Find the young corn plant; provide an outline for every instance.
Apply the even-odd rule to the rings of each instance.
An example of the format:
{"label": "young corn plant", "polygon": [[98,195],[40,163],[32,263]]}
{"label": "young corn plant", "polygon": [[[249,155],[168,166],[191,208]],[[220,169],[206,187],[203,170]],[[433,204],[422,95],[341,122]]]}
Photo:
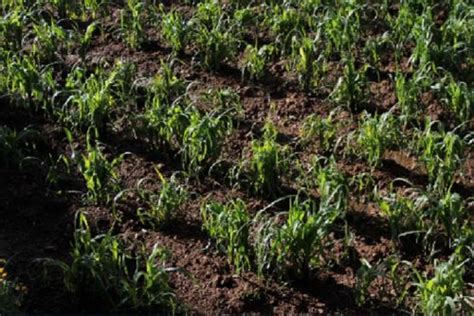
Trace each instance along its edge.
{"label": "young corn plant", "polygon": [[415,22],[411,31],[412,33],[411,35],[416,42],[416,44],[410,57],[410,61],[413,65],[417,65],[419,68],[430,67],[433,63],[434,59],[433,52],[434,43],[433,24],[433,19],[431,11],[431,7],[424,10],[423,14],[417,16]]}
{"label": "young corn plant", "polygon": [[247,45],[246,49],[244,53],[244,58],[242,68],[242,78],[248,78],[253,81],[259,81],[263,79],[266,74],[267,70],[267,64],[273,55],[275,50],[273,46],[269,45],[264,45],[259,48],[257,46]]}
{"label": "young corn plant", "polygon": [[458,255],[453,254],[449,260],[445,262],[435,261],[434,274],[431,278],[415,270],[415,274],[417,281],[415,284],[417,288],[416,296],[419,301],[417,308],[418,311],[426,315],[446,315],[468,314],[473,311],[472,305],[469,305],[469,299],[466,286],[464,279],[465,267],[467,261],[461,261]]}
{"label": "young corn plant", "polygon": [[438,192],[443,193],[450,189],[454,181],[454,177],[461,164],[464,153],[464,141],[458,135],[453,132],[437,132],[433,130],[436,122],[431,122],[427,121],[425,129],[419,136],[417,147],[420,154],[420,159],[426,170],[432,189]]}
{"label": "young corn plant", "polygon": [[73,16],[77,16],[79,7],[77,3],[73,1],[61,0],[51,0],[47,2],[47,3],[51,5],[54,11],[58,14],[61,19],[66,19]]}
{"label": "young corn plant", "polygon": [[254,140],[252,143],[252,151],[253,155],[251,159],[251,173],[253,184],[253,188],[255,192],[267,195],[276,195],[280,181],[280,177],[287,169],[284,157],[284,152],[287,148],[282,148],[276,141],[277,133],[276,129],[271,121],[267,121],[264,127],[263,140]]}
{"label": "young corn plant", "polygon": [[408,122],[410,122],[419,117],[421,110],[419,106],[419,102],[420,92],[419,87],[415,82],[411,82],[407,80],[406,76],[401,73],[402,72],[397,72],[395,79],[395,92],[397,99],[397,104],[400,109],[401,115],[401,119],[406,126]]}
{"label": "young corn plant", "polygon": [[176,54],[182,54],[188,42],[190,35],[190,30],[189,26],[187,22],[181,14],[175,10],[171,10],[170,12],[165,12],[162,7],[162,20],[161,25],[162,35],[164,39],[171,47],[175,55]]}
{"label": "young corn plant", "polygon": [[221,89],[211,89],[203,94],[203,100],[207,102],[213,110],[219,113],[226,113],[229,118],[234,115],[239,117],[243,110],[241,98],[237,92],[231,89],[225,88]]}
{"label": "young corn plant", "polygon": [[402,304],[410,289],[407,285],[409,281],[410,276],[404,276],[401,269],[405,263],[395,256],[391,255],[375,263],[370,263],[365,259],[361,259],[361,265],[357,272],[357,279],[355,289],[356,295],[355,299],[358,306],[366,305],[371,298],[370,292],[369,291],[372,286],[373,289],[373,282],[378,279],[382,278],[382,280],[390,280],[392,287],[387,288],[382,284],[376,296],[380,296],[383,297],[389,293],[395,293],[395,297],[392,298],[394,307],[398,307]]}
{"label": "young corn plant", "polygon": [[37,61],[33,57],[27,56],[15,56],[7,59],[5,68],[0,75],[4,81],[3,84],[8,96],[18,104],[22,106],[33,110],[44,109],[48,110],[50,107],[50,103],[47,99],[52,96],[54,91],[58,88],[53,76],[53,71],[51,67],[39,65]]}
{"label": "young corn plant", "polygon": [[142,1],[136,0],[127,0],[125,8],[121,10],[120,19],[120,32],[121,36],[125,42],[130,48],[135,49],[144,43],[146,36],[143,20],[143,15],[142,15],[146,8],[146,3]]}
{"label": "young corn plant", "polygon": [[[119,177],[115,170],[117,166],[123,161],[123,155],[110,160],[105,155],[99,145],[93,144],[91,132],[88,132],[86,144],[86,148],[84,153],[78,154],[72,147],[73,153],[71,158],[73,163],[77,164],[78,171],[84,179],[86,183],[87,193],[86,197],[94,203],[103,202],[108,203],[110,198],[110,194],[119,190]],[[65,132],[69,141],[72,145],[72,135],[69,130]],[[65,161],[69,166],[70,162]]]}
{"label": "young corn plant", "polygon": [[83,129],[94,128],[104,132],[111,111],[114,107],[117,101],[125,102],[128,98],[132,89],[129,83],[133,75],[133,65],[126,63],[118,62],[112,71],[107,74],[101,69],[97,69],[95,73],[87,77],[85,69],[77,68],[70,73],[66,81],[66,88],[71,90],[65,92],[70,94],[63,106],[57,113],[60,119],[76,129]]}
{"label": "young corn plant", "polygon": [[251,269],[251,260],[252,252],[249,243],[250,217],[247,210],[246,204],[241,200],[237,199],[224,204],[213,202],[204,204],[201,209],[201,214],[203,222],[203,227],[210,237],[215,240],[217,245],[229,258],[229,262],[235,266],[238,271],[243,271]]}
{"label": "young corn plant", "polygon": [[[93,74],[83,82],[80,85],[78,90],[74,91],[72,95],[66,100],[60,115],[66,123],[77,129],[94,127],[101,131],[105,130],[106,122],[108,119],[110,111],[115,106],[115,101],[111,93],[110,88],[111,82],[104,79],[98,74]],[[83,77],[82,70],[78,70],[82,73],[78,76]],[[73,75],[77,73],[76,71]]]}
{"label": "young corn plant", "polygon": [[356,304],[359,306],[363,306],[367,301],[370,296],[369,288],[373,281],[378,277],[384,275],[383,266],[382,264],[373,265],[369,263],[366,259],[361,259],[361,267],[357,271],[357,280],[355,289],[356,295]]}
{"label": "young corn plant", "polygon": [[233,59],[237,51],[238,41],[236,37],[236,33],[233,26],[229,24],[229,18],[222,11],[220,4],[207,1],[198,5],[198,10],[192,23],[195,32],[193,38],[198,48],[198,54],[205,68],[212,71],[218,70],[224,61]]}
{"label": "young corn plant", "polygon": [[84,33],[85,34],[80,34],[78,30],[77,33],[79,37],[78,41],[79,43],[79,55],[84,62],[86,55],[87,51],[91,45],[94,34],[99,27],[99,24],[96,22],[89,24]]}
{"label": "young corn plant", "polygon": [[227,117],[227,113],[216,115],[211,114],[201,115],[198,111],[190,114],[189,124],[184,131],[181,147],[182,160],[184,168],[194,175],[198,175],[204,168],[208,166],[219,156],[223,139],[232,131],[232,122]]}
{"label": "young corn plant", "polygon": [[21,9],[14,9],[8,10],[0,17],[0,47],[1,47],[10,51],[15,52],[19,51],[21,48],[23,39],[26,31],[25,26],[28,22],[29,18],[27,14]]}
{"label": "young corn plant", "polygon": [[355,197],[359,200],[366,201],[365,199],[374,200],[375,195],[377,186],[377,182],[371,172],[360,172],[353,176],[350,180],[349,186],[357,193]]}
{"label": "young corn plant", "polygon": [[183,141],[184,132],[190,123],[190,114],[194,112],[194,110],[188,110],[181,104],[175,101],[169,108],[166,103],[156,96],[151,101],[147,101],[146,105],[145,112],[140,118],[142,125],[143,125],[139,132],[149,140],[154,148],[160,148],[164,145],[168,145],[174,148],[179,148]]}
{"label": "young corn plant", "polygon": [[291,54],[295,70],[298,75],[298,80],[302,89],[307,92],[310,92],[314,86],[317,86],[322,75],[322,71],[323,67],[321,59],[316,50],[316,39],[312,39],[308,37],[304,37],[302,38],[294,38],[292,45],[292,52]]}
{"label": "young corn plant", "polygon": [[195,35],[195,40],[198,47],[202,62],[204,67],[209,70],[218,70],[226,60],[231,60],[234,58],[237,46],[237,42],[234,33],[226,29],[219,24],[209,29],[205,27],[198,27],[198,31]]}
{"label": "young corn plant", "polygon": [[323,164],[321,159],[314,159],[312,171],[312,175],[315,179],[320,199],[319,207],[319,211],[329,213],[333,212],[339,214],[338,216],[345,214],[347,207],[349,191],[347,179],[338,169],[334,160],[330,159],[329,163]]}
{"label": "young corn plant", "polygon": [[87,21],[89,17],[95,20],[100,16],[106,16],[109,14],[107,6],[110,3],[106,0],[84,0],[79,4],[81,13],[80,12],[80,17],[82,21]]}
{"label": "young corn plant", "polygon": [[386,150],[396,144],[399,139],[399,135],[398,122],[391,112],[387,112],[379,116],[378,114],[372,117],[366,117],[362,125],[357,132],[357,144],[365,157],[369,165],[373,168],[380,166],[385,150]]}
{"label": "young corn plant", "polygon": [[5,167],[11,167],[19,163],[25,156],[28,152],[29,147],[34,147],[29,144],[29,141],[37,132],[29,128],[26,128],[19,132],[11,129],[5,126],[0,126],[0,166]]}
{"label": "young corn plant", "polygon": [[185,129],[189,126],[190,118],[192,113],[197,111],[188,105],[188,99],[182,96],[186,90],[185,82],[174,74],[171,64],[161,61],[161,72],[154,77],[147,89],[147,99],[145,105],[145,111],[143,115],[139,116],[139,120],[142,126],[139,131],[144,134],[156,149],[166,144],[174,148],[179,148],[182,143]]}
{"label": "young corn plant", "polygon": [[173,219],[173,215],[182,204],[186,201],[187,193],[183,186],[179,185],[175,176],[168,180],[157,170],[156,170],[161,182],[160,192],[158,194],[148,189],[142,188],[143,181],[139,181],[137,185],[137,191],[141,202],[144,202],[145,206],[138,209],[137,212],[139,218],[141,222],[155,228],[163,227],[169,224]]}
{"label": "young corn plant", "polygon": [[312,268],[316,267],[320,264],[323,257],[323,252],[327,247],[329,240],[329,235],[332,225],[339,215],[335,208],[321,208],[317,210],[316,205],[313,201],[309,200],[301,202],[298,197],[291,202],[286,221],[281,225],[277,223],[281,222],[279,216],[272,220],[268,220],[258,223],[257,234],[254,243],[257,271],[261,275],[271,273],[275,273],[279,278],[294,279],[302,279],[310,277]]}
{"label": "young corn plant", "polygon": [[376,68],[380,65],[381,57],[382,53],[388,51],[390,44],[390,37],[388,33],[384,33],[383,35],[375,37],[368,38],[365,44],[364,49],[364,54],[366,58],[370,65]]}
{"label": "young corn plant", "polygon": [[111,311],[126,310],[138,312],[145,312],[153,310],[173,311],[177,308],[176,299],[168,282],[168,273],[163,263],[168,258],[166,250],[154,247],[151,254],[141,253],[134,254],[127,251],[123,241],[109,232],[101,235],[93,236],[84,213],[79,213],[72,247],[70,263],[56,261],[52,263],[60,267],[63,274],[66,289],[82,306],[86,302],[98,304],[105,311]]}
{"label": "young corn plant", "polygon": [[367,100],[367,80],[364,68],[361,70],[356,69],[355,63],[353,57],[349,57],[344,60],[344,65],[343,76],[338,81],[331,95],[332,99],[337,102],[347,106],[351,111],[356,112],[360,111],[364,106]]}
{"label": "young corn plant", "polygon": [[233,19],[239,27],[243,29],[253,27],[255,27],[261,18],[259,15],[255,14],[255,7],[249,6],[247,6],[244,4],[238,8],[237,7],[233,13]]}
{"label": "young corn plant", "polygon": [[223,17],[224,13],[223,6],[217,1],[209,0],[200,1],[197,5],[196,11],[194,16],[198,23],[209,28],[214,26],[218,24]]}
{"label": "young corn plant", "polygon": [[277,4],[269,6],[269,10],[263,22],[264,25],[269,27],[272,35],[274,38],[279,51],[284,54],[290,51],[292,38],[304,32],[305,22],[301,14],[297,9]]}
{"label": "young corn plant", "polygon": [[59,53],[58,48],[65,44],[69,34],[53,20],[51,22],[47,22],[43,20],[43,21],[33,24],[34,41],[33,42],[31,52],[34,56],[38,56],[39,60],[40,60],[46,63],[53,61],[56,53]]}
{"label": "young corn plant", "polygon": [[473,34],[474,30],[473,24],[474,18],[470,10],[470,4],[463,1],[455,1],[451,6],[448,17],[439,30],[441,34],[439,49],[443,64],[455,69],[457,67],[452,67],[462,63],[469,58],[470,50],[468,49],[474,45],[474,38]]}
{"label": "young corn plant", "polygon": [[361,27],[360,24],[360,18],[358,8],[351,7],[350,1],[348,6],[342,6],[336,11],[328,13],[325,17],[324,26],[324,34],[327,36],[329,45],[326,46],[326,53],[328,56],[334,53],[342,54],[348,52],[350,52],[353,46],[357,41],[359,37]]}
{"label": "young corn plant", "polygon": [[412,30],[416,20],[417,15],[416,11],[411,6],[410,2],[401,2],[398,14],[395,19],[390,15],[387,16],[388,23],[392,31],[390,35],[395,43],[395,45],[400,47],[409,40]]}
{"label": "young corn plant", "polygon": [[402,234],[410,232],[422,231],[424,227],[423,219],[425,218],[422,208],[422,199],[410,196],[406,197],[397,193],[391,193],[386,197],[377,197],[379,207],[384,217],[387,217],[390,227],[392,239],[399,242]]}
{"label": "young corn plant", "polygon": [[439,200],[437,204],[433,205],[428,214],[432,219],[435,224],[439,223],[443,226],[448,242],[448,246],[452,246],[455,242],[455,241],[462,237],[464,224],[469,223],[468,214],[464,207],[464,202],[462,198],[458,193],[454,193],[447,191]]}
{"label": "young corn plant", "polygon": [[184,80],[175,75],[173,71],[172,65],[167,63],[162,60],[161,65],[160,71],[153,79],[148,89],[150,99],[151,98],[158,98],[159,101],[163,101],[167,104],[171,104],[173,100],[180,96],[184,94],[186,90],[186,86]]}
{"label": "young corn plant", "polygon": [[470,121],[474,116],[474,93],[472,89],[468,88],[467,84],[463,82],[456,82],[452,77],[446,88],[446,96],[443,100],[447,106],[454,114],[459,124]]}
{"label": "young corn plant", "polygon": [[324,118],[320,116],[315,114],[310,114],[304,121],[300,132],[300,136],[304,143],[310,143],[313,139],[317,139],[319,143],[318,144],[321,149],[323,153],[328,153],[334,148],[337,134],[338,126],[331,114]]}

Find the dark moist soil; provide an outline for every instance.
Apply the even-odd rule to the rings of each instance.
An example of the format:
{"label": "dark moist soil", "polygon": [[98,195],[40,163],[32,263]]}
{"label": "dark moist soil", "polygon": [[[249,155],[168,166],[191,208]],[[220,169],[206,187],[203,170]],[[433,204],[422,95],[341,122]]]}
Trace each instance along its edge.
{"label": "dark moist soil", "polygon": [[[219,254],[201,228],[200,205],[207,196],[224,202],[237,197],[245,199],[252,214],[273,201],[251,196],[244,190],[233,189],[220,177],[205,177],[199,182],[193,180],[189,183],[192,193],[187,204],[180,208],[172,225],[161,230],[155,230],[142,226],[134,214],[138,206],[132,192],[127,202],[117,205],[123,219],[116,229],[121,236],[132,244],[144,243],[151,249],[155,244],[171,251],[169,266],[183,269],[186,273],[171,273],[170,280],[179,300],[194,314],[225,313],[303,313],[325,314],[333,312],[348,314],[388,313],[393,311],[395,296],[388,280],[380,279],[370,289],[369,303],[362,309],[355,305],[356,272],[363,257],[373,264],[395,252],[396,247],[391,240],[388,224],[364,193],[352,193],[347,219],[350,231],[354,234],[354,242],[349,249],[349,256],[343,256],[344,249],[341,236],[335,236],[335,244],[329,255],[333,263],[307,280],[285,284],[271,279],[262,280],[252,273],[237,274],[223,255]],[[79,194],[73,192],[81,189],[81,181],[76,178],[60,178],[59,188],[47,186],[44,168],[32,161],[21,168],[0,168],[0,257],[10,258],[9,270],[30,289],[23,310],[30,312],[78,312],[83,308],[70,304],[58,273],[44,275],[44,258],[67,260],[74,229],[74,215],[80,209],[85,210],[94,226],[99,230],[108,228],[114,220],[110,210],[99,206],[83,207]],[[258,134],[273,105],[276,110],[269,115],[279,129],[281,143],[293,146],[304,118],[313,113],[327,116],[334,106],[319,96],[310,96],[300,91],[293,79],[284,77],[278,63],[271,67],[270,79],[256,85],[242,84],[240,72],[232,65],[223,66],[220,71],[211,74],[194,66],[191,54],[179,57],[183,61],[176,69],[180,77],[197,83],[196,93],[219,87],[233,88],[242,97],[244,116],[232,135],[226,141],[221,158],[228,161],[236,161],[249,156],[252,139]],[[124,127],[108,131],[105,141],[108,151],[114,156],[130,151],[119,169],[123,188],[134,188],[139,180],[146,177],[151,179],[149,189],[159,190],[160,183],[154,169],[157,164],[166,177],[181,169],[180,161],[169,152],[151,152],[146,144],[131,137]],[[170,50],[153,36],[149,45],[140,51],[131,50],[109,35],[94,42],[86,57],[88,67],[107,62],[111,64],[118,58],[131,61],[137,66],[139,76],[150,77],[160,70],[160,59],[170,58]],[[60,125],[36,115],[32,115],[3,101],[0,107],[0,124],[19,130],[30,125],[41,133],[40,157],[47,160],[50,152],[54,158],[69,150]],[[382,166],[372,173],[379,188],[385,191],[393,179],[403,177],[418,185],[427,185],[427,177],[415,158],[404,152],[396,151],[387,153]],[[395,104],[394,88],[389,79],[374,79],[370,84],[370,106],[374,112],[384,112]],[[455,188],[465,199],[474,195],[474,154],[469,152],[464,168],[464,175],[458,178]],[[337,166],[349,177],[371,171],[360,159],[340,159]],[[424,99],[428,115],[438,119],[441,115],[439,101],[427,95]],[[352,113],[342,112],[340,119],[345,125],[343,133],[356,129],[357,114],[351,122]],[[405,252],[403,256],[421,268],[425,268],[422,256]],[[315,148],[310,145],[299,152],[301,161],[308,161]],[[78,55],[63,56],[67,68],[79,60]],[[383,71],[393,76],[395,67],[388,61]]]}

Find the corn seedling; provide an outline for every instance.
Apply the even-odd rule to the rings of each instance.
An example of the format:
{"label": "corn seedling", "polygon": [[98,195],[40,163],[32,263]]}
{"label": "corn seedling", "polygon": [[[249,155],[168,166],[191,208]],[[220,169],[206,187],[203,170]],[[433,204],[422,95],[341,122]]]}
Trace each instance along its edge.
{"label": "corn seedling", "polygon": [[186,89],[185,83],[173,73],[172,67],[162,61],[160,73],[154,77],[148,88],[148,98],[145,104],[145,112],[140,118],[143,126],[142,130],[155,147],[159,147],[166,143],[171,146],[179,148],[182,143],[184,131],[189,124],[191,113],[196,111],[187,105],[188,100],[182,96]]}
{"label": "corn seedling", "polygon": [[308,37],[298,38],[294,38],[292,45],[292,59],[295,66],[296,73],[298,74],[298,80],[303,90],[308,92],[319,83],[323,66],[320,56],[318,57],[315,40]]}
{"label": "corn seedling", "polygon": [[172,49],[175,54],[179,54],[183,52],[189,39],[190,31],[188,24],[180,13],[174,10],[167,13],[162,10],[162,20],[161,24],[162,34],[163,38],[169,43]]}
{"label": "corn seedling", "polygon": [[76,129],[85,128],[95,128],[102,132],[105,128],[111,111],[116,104],[116,100],[125,101],[128,97],[132,88],[130,82],[134,70],[131,64],[118,62],[112,71],[106,75],[104,71],[98,68],[94,74],[86,77],[86,71],[81,68],[77,68],[67,77],[66,88],[72,90],[66,92],[70,94],[63,106],[57,115],[64,121]]}
{"label": "corn seedling", "polygon": [[456,82],[451,78],[446,88],[446,96],[443,101],[447,106],[455,115],[457,119],[460,124],[469,121],[474,115],[474,94],[470,88],[468,88],[467,84],[463,82]]}
{"label": "corn seedling", "polygon": [[390,111],[379,116],[378,115],[371,117],[366,117],[362,125],[357,133],[357,143],[368,163],[373,168],[379,166],[381,163],[385,150],[396,144],[397,140],[399,139],[398,128],[396,119]]}
{"label": "corn seedling", "polygon": [[66,19],[70,16],[74,16],[77,15],[79,9],[77,4],[75,1],[61,0],[48,0],[50,1],[45,2],[51,5],[53,9],[53,11],[57,12],[57,13],[61,19]]}
{"label": "corn seedling", "polygon": [[237,9],[234,11],[233,18],[238,26],[241,28],[247,28],[251,27],[255,25],[259,19],[259,16],[255,14],[253,8],[249,7],[244,7]]}
{"label": "corn seedling", "polygon": [[425,129],[419,136],[418,145],[418,149],[420,153],[420,159],[425,168],[431,185],[433,189],[439,192],[444,192],[450,188],[454,181],[454,177],[461,164],[464,151],[464,144],[462,139],[456,134],[452,132],[437,132],[433,130],[434,122],[427,121]]}
{"label": "corn seedling", "polygon": [[368,62],[374,67],[377,67],[380,63],[382,53],[388,50],[389,42],[390,38],[388,33],[384,33],[384,34],[380,36],[367,39],[364,48],[364,54],[367,58]]}
{"label": "corn seedling", "polygon": [[383,198],[381,197],[377,197],[378,203],[381,211],[384,216],[388,218],[393,241],[394,240],[399,241],[402,234],[413,232],[418,232],[422,230],[424,226],[423,222],[424,216],[422,208],[421,200],[410,196],[406,197],[396,193],[392,193],[388,196]]}
{"label": "corn seedling", "polygon": [[338,125],[333,119],[332,114],[323,119],[320,115],[311,114],[304,120],[303,125],[300,132],[300,136],[305,143],[309,142],[315,138],[318,140],[318,144],[321,149],[323,153],[328,153],[334,148],[338,129]]}
{"label": "corn seedling", "polygon": [[428,315],[453,315],[472,312],[472,307],[468,303],[468,297],[466,291],[466,287],[463,275],[464,275],[466,261],[461,261],[455,253],[448,261],[444,262],[435,261],[434,276],[430,278],[422,274],[415,270],[417,293],[419,300],[418,308],[421,313]]}
{"label": "corn seedling", "polygon": [[350,180],[350,186],[356,190],[357,194],[357,199],[366,199],[362,193],[366,193],[369,199],[373,198],[376,191],[377,187],[376,181],[373,176],[370,172],[364,172],[355,174]]}
{"label": "corn seedling", "polygon": [[54,20],[51,22],[41,21],[38,23],[34,23],[33,26],[34,39],[31,52],[34,56],[38,56],[40,60],[47,62],[53,61],[56,53],[58,52],[58,48],[65,44],[69,34],[63,28],[56,24]]}
{"label": "corn seedling", "polygon": [[79,41],[79,54],[82,60],[85,60],[85,57],[93,38],[94,34],[98,28],[98,23],[94,22],[94,23],[89,24],[84,33],[80,36]]}
{"label": "corn seedling", "polygon": [[358,9],[351,7],[350,3],[347,7],[342,7],[338,10],[327,15],[326,15],[324,23],[324,31],[328,39],[329,44],[326,49],[327,50],[326,54],[330,55],[334,52],[342,54],[343,53],[351,51],[352,47],[358,40],[360,31],[360,19]]}
{"label": "corn seedling", "polygon": [[271,5],[268,13],[263,22],[263,24],[269,27],[272,35],[274,38],[279,51],[283,53],[288,52],[290,47],[293,36],[297,36],[303,32],[305,23],[303,18],[300,13],[295,8],[278,5]]}
{"label": "corn seedling", "polygon": [[203,99],[209,103],[213,110],[219,113],[227,113],[229,120],[232,115],[240,116],[243,110],[242,107],[242,103],[239,94],[233,90],[226,88],[221,89],[211,89],[203,94]]}
{"label": "corn seedling", "polygon": [[224,13],[223,8],[217,1],[210,0],[206,0],[197,4],[197,9],[194,17],[195,17],[197,23],[208,28],[216,26],[223,17]]}
{"label": "corn seedling", "polygon": [[215,202],[207,203],[201,207],[201,214],[203,222],[203,227],[210,237],[216,241],[217,245],[229,258],[229,262],[233,264],[238,271],[249,270],[251,267],[251,249],[249,243],[249,230],[250,218],[245,203],[241,200],[234,200],[226,204],[223,204]]}
{"label": "corn seedling", "polygon": [[360,70],[356,69],[355,63],[353,57],[345,58],[343,76],[338,81],[331,95],[334,101],[347,106],[353,111],[360,111],[367,100],[367,80],[364,69]]}
{"label": "corn seedling", "polygon": [[269,59],[274,53],[274,49],[273,46],[265,45],[259,48],[256,46],[248,45],[244,53],[244,59],[242,69],[242,78],[248,77],[251,80],[258,81],[263,79],[266,73],[266,66]]}
{"label": "corn seedling", "polygon": [[296,198],[291,202],[286,221],[281,226],[277,223],[281,221],[277,217],[273,220],[268,220],[258,223],[257,234],[255,240],[255,251],[257,270],[260,275],[266,273],[275,273],[281,278],[305,278],[309,277],[312,268],[318,266],[321,262],[324,249],[327,247],[329,235],[332,225],[339,215],[336,209],[332,209],[322,208],[318,211],[314,202],[309,200],[301,202]]}
{"label": "corn seedling", "polygon": [[372,282],[378,277],[384,275],[383,266],[382,264],[373,265],[369,263],[366,259],[361,259],[361,267],[357,271],[357,279],[355,291],[356,291],[356,303],[359,307],[365,304],[369,297],[369,288]]}
{"label": "corn seedling", "polygon": [[218,70],[222,63],[228,60],[232,60],[236,54],[237,42],[235,37],[235,33],[226,26],[222,25],[224,20],[220,20],[217,24],[209,28],[201,24],[197,24],[196,33],[194,36],[195,42],[198,47],[202,62],[205,68],[212,70]]}
{"label": "corn seedling", "polygon": [[148,189],[142,188],[143,178],[137,185],[137,191],[141,201],[146,205],[138,209],[137,212],[141,222],[152,226],[153,227],[161,227],[170,223],[173,218],[173,215],[186,199],[186,191],[182,186],[178,184],[175,176],[168,180],[156,169],[161,182],[160,192],[156,193]]}
{"label": "corn seedling", "polygon": [[[371,264],[365,259],[361,259],[361,265],[356,274],[357,278],[355,289],[356,294],[355,301],[358,306],[363,306],[371,299],[370,290],[374,281],[378,279],[381,281],[380,287],[378,295],[384,295],[395,292],[396,297],[395,308],[402,304],[409,290],[407,286],[410,276],[405,276],[401,273],[405,272],[401,269],[405,262],[401,261],[398,257],[391,255],[375,264]],[[390,280],[391,286],[392,287],[386,288],[385,283]]]}
{"label": "corn seedling", "polygon": [[[98,74],[93,74],[79,85],[79,90],[74,91],[72,95],[68,98],[63,107],[61,117],[72,126],[76,128],[86,128],[93,127],[103,131],[111,109],[114,106],[115,102],[110,90],[110,83],[105,80]],[[79,76],[83,76],[81,73]]]}
{"label": "corn seedling", "polygon": [[141,118],[143,126],[142,129],[145,134],[151,142],[154,147],[158,148],[163,145],[167,144],[178,148],[182,142],[184,132],[188,125],[190,120],[189,113],[182,105],[176,102],[169,108],[159,97],[155,97],[146,104],[146,110],[144,114]]}
{"label": "corn seedling", "polygon": [[453,245],[453,242],[461,237],[463,232],[463,225],[468,222],[467,216],[468,215],[464,207],[464,202],[462,198],[459,194],[448,191],[439,200],[438,204],[434,206],[429,215],[433,218],[435,223],[440,223],[444,228],[450,246]]}
{"label": "corn seedling", "polygon": [[192,112],[189,119],[189,124],[184,131],[183,136],[181,153],[184,166],[191,174],[197,175],[201,171],[203,167],[208,166],[219,156],[222,142],[227,134],[229,134],[232,129],[231,121],[227,118],[225,113],[216,116],[209,114],[203,116],[197,112]]}
{"label": "corn seedling", "polygon": [[210,1],[201,2],[197,7],[197,11],[192,21],[190,22],[194,30],[193,39],[198,47],[198,55],[202,63],[205,68],[213,71],[218,69],[224,61],[233,59],[235,55],[238,44],[237,35],[235,31],[235,26],[230,24],[230,18],[223,11],[221,6],[218,2]]}
{"label": "corn seedling", "polygon": [[28,15],[21,10],[11,10],[4,14],[0,18],[0,47],[7,49],[13,52],[20,50],[25,33],[24,27],[28,22]]}
{"label": "corn seedling", "polygon": [[86,22],[89,13],[92,19],[96,19],[99,15],[103,15],[103,16],[107,15],[108,11],[107,10],[107,5],[109,4],[107,0],[85,0],[80,2],[81,19]]}
{"label": "corn seedling", "polygon": [[84,214],[79,212],[77,226],[72,247],[70,263],[60,262],[54,262],[64,272],[64,283],[67,290],[80,302],[91,298],[104,309],[111,311],[118,310],[149,311],[159,309],[168,310],[174,310],[176,306],[176,300],[168,282],[168,273],[163,264],[167,257],[167,252],[155,246],[150,254],[134,254],[127,252],[123,241],[109,232],[102,235],[92,236],[91,230]]}
{"label": "corn seedling", "polygon": [[25,56],[23,57],[14,57],[8,60],[5,70],[0,75],[4,81],[6,91],[11,98],[23,106],[28,108],[34,106],[37,108],[42,107],[47,109],[49,106],[47,100],[48,96],[51,96],[57,85],[55,80],[54,80],[52,68],[46,66],[42,67],[31,57]]}
{"label": "corn seedling", "polygon": [[474,43],[474,38],[473,34],[474,30],[473,24],[474,20],[472,13],[472,9],[467,2],[461,1],[456,1],[452,5],[448,18],[443,24],[440,29],[441,34],[440,45],[441,56],[444,62],[450,66],[454,66],[459,65],[460,62],[467,60],[470,53],[469,47],[472,47]]}
{"label": "corn seedling", "polygon": [[[101,148],[96,144],[92,144],[92,139],[91,131],[89,131],[87,137],[85,153],[77,154],[74,149],[71,159],[77,166],[79,172],[86,182],[87,194],[88,199],[96,203],[99,202],[103,202],[107,203],[109,200],[111,192],[118,191],[119,187],[119,178],[114,169],[123,161],[123,155],[110,160],[106,157]],[[72,145],[72,135],[69,130],[65,132],[69,141]]]}
{"label": "corn seedling", "polygon": [[419,88],[416,82],[409,82],[405,76],[402,73],[398,72],[395,79],[395,92],[397,99],[397,104],[400,109],[402,115],[401,120],[406,124],[414,118],[418,117],[420,113],[419,103]]}
{"label": "corn seedling", "polygon": [[120,20],[120,31],[121,35],[125,42],[128,46],[134,49],[138,48],[145,40],[145,31],[143,23],[143,12],[146,8],[146,4],[142,1],[136,0],[126,0],[126,7],[121,11]]}
{"label": "corn seedling", "polygon": [[35,147],[28,143],[32,136],[38,133],[30,128],[26,128],[19,132],[17,132],[5,126],[0,126],[0,166],[8,167],[21,161],[29,151]]}
{"label": "corn seedling", "polygon": [[269,195],[274,195],[277,193],[281,175],[285,172],[287,168],[285,162],[283,152],[286,150],[280,146],[276,141],[277,131],[276,129],[271,121],[267,121],[264,127],[263,140],[254,140],[252,143],[252,151],[253,155],[251,161],[251,171],[254,191],[257,192]]}
{"label": "corn seedling", "polygon": [[433,27],[432,14],[430,10],[426,9],[422,15],[417,16],[414,24],[412,30],[412,35],[415,40],[416,38],[416,45],[410,57],[410,62],[415,65],[418,65],[418,67],[422,68],[429,65],[433,62],[433,45],[434,47],[433,38]]}
{"label": "corn seedling", "polygon": [[325,165],[323,164],[321,159],[314,159],[312,171],[312,176],[316,179],[316,183],[320,199],[319,212],[324,213],[329,213],[334,212],[340,215],[344,214],[347,208],[349,190],[346,177],[339,171],[333,159],[332,159]]}
{"label": "corn seedling", "polygon": [[388,21],[392,30],[391,36],[395,42],[395,43],[399,44],[404,43],[408,40],[416,19],[416,10],[410,7],[410,3],[408,1],[400,4],[399,12],[396,18],[392,18],[389,14]]}
{"label": "corn seedling", "polygon": [[174,74],[171,63],[170,65],[161,60],[161,67],[160,71],[153,79],[148,89],[151,97],[158,98],[159,102],[163,101],[167,103],[167,104],[171,104],[173,100],[184,93],[186,89],[185,82]]}

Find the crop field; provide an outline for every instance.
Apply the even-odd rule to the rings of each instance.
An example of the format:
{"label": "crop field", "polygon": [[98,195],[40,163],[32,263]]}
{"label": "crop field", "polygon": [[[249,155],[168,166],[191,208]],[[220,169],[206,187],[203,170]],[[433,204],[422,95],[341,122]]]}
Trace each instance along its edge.
{"label": "crop field", "polygon": [[0,0],[0,303],[0,312],[71,313],[149,313],[186,314],[297,313],[354,315],[384,314],[473,315],[474,303],[474,4],[468,0],[222,0],[140,1]]}

